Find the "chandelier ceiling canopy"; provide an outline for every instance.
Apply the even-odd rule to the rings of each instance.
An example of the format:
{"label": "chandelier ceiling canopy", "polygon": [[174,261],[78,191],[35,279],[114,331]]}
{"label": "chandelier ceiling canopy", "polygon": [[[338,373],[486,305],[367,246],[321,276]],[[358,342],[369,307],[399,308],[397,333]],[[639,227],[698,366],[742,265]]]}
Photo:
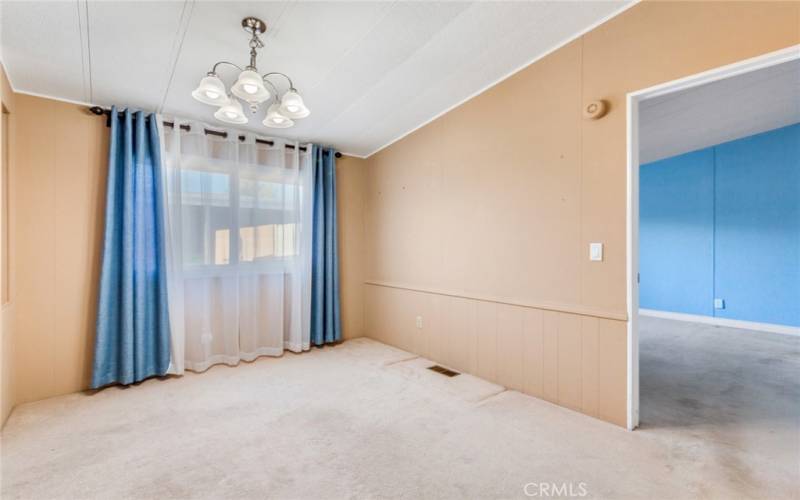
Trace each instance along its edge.
{"label": "chandelier ceiling canopy", "polygon": [[[273,128],[287,128],[294,125],[294,120],[308,117],[310,112],[289,76],[279,72],[269,72],[261,75],[256,66],[257,50],[265,46],[258,36],[266,31],[266,24],[258,18],[248,17],[242,20],[242,28],[252,35],[249,42],[250,52],[249,65],[243,68],[231,62],[225,61],[217,61],[191,94],[196,100],[220,108],[213,114],[218,120],[233,124],[243,124],[249,121],[241,102],[246,103],[251,114],[257,114],[262,103],[269,103],[263,125]],[[239,71],[238,78],[228,91],[225,84],[216,71],[221,66],[232,66]],[[278,85],[270,80],[276,77],[284,78],[288,84],[288,89],[281,95]]]}

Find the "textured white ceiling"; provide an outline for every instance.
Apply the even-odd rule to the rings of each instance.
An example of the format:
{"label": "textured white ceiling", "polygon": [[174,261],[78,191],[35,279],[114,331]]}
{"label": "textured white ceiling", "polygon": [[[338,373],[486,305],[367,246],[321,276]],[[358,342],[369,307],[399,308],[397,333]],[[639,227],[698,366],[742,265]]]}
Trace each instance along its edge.
{"label": "textured white ceiling", "polygon": [[643,101],[640,106],[640,163],[646,163],[719,144],[800,122],[800,61],[796,60],[682,91],[657,97]]}
{"label": "textured white ceiling", "polygon": [[[2,59],[15,90],[106,106],[130,106],[214,123],[213,108],[194,101],[189,94],[215,61],[224,59],[243,65],[248,61],[247,35],[240,27],[241,18],[252,15],[265,20],[269,27],[258,61],[259,71],[282,71],[291,76],[313,113],[290,129],[267,129],[260,124],[263,111],[242,128],[268,134],[332,145],[347,153],[366,157],[629,5],[631,1],[485,2],[212,2],[208,1],[108,2],[76,0],[68,2],[0,2]],[[230,84],[236,75],[223,68],[222,77]]]}

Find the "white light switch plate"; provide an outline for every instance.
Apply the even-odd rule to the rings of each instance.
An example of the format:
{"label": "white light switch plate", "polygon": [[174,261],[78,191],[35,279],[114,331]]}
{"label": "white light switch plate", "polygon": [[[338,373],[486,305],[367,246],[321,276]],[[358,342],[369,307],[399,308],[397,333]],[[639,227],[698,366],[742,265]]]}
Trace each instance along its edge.
{"label": "white light switch plate", "polygon": [[603,243],[590,243],[590,261],[603,261]]}
{"label": "white light switch plate", "polygon": [[416,319],[416,328],[418,329],[422,329],[423,327],[423,317],[421,316],[417,316]]}
{"label": "white light switch plate", "polygon": [[717,309],[725,309],[725,306],[724,299],[720,299],[716,298],[714,300],[714,308]]}

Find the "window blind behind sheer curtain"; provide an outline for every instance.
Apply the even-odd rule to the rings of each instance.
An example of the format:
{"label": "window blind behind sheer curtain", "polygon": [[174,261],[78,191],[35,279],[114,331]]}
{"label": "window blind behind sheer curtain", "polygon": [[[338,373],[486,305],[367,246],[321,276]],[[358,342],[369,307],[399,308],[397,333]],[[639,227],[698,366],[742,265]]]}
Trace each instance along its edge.
{"label": "window blind behind sheer curtain", "polygon": [[[310,347],[311,262],[313,173],[311,166],[311,146],[306,152],[285,147],[286,141],[271,138],[273,145],[258,143],[254,134],[244,134],[244,141],[239,140],[240,131],[227,130],[227,137],[205,134],[206,124],[177,120],[174,127],[162,127],[165,164],[166,239],[172,355],[171,373],[181,373],[185,370],[202,371],[217,363],[233,364],[265,355],[281,355],[286,348],[297,353]],[[179,128],[182,123],[190,125],[188,132]]]}

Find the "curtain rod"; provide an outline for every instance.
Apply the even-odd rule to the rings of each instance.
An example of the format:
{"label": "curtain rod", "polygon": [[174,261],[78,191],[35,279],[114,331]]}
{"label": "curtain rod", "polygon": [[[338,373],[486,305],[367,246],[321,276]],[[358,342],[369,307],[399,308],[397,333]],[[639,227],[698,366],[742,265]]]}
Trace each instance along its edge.
{"label": "curtain rod", "polygon": [[[89,107],[90,112],[98,116],[105,115],[107,120],[105,125],[110,126],[110,110],[102,108],[98,106]],[[212,130],[208,129],[204,129],[204,133],[207,135],[212,135],[222,137],[227,137],[227,132]],[[273,146],[274,142],[269,140],[259,139],[255,139],[256,144],[257,143]],[[191,126],[187,124],[180,125],[180,130],[191,131]],[[175,124],[173,122],[165,121],[164,120],[163,125],[169,127],[174,128]],[[289,149],[295,149],[295,146],[291,144],[286,144],[285,147]],[[339,152],[335,152],[335,158],[341,158],[342,154]],[[306,151],[307,147],[300,146],[299,151]],[[239,140],[243,141],[246,137],[240,134]]]}

